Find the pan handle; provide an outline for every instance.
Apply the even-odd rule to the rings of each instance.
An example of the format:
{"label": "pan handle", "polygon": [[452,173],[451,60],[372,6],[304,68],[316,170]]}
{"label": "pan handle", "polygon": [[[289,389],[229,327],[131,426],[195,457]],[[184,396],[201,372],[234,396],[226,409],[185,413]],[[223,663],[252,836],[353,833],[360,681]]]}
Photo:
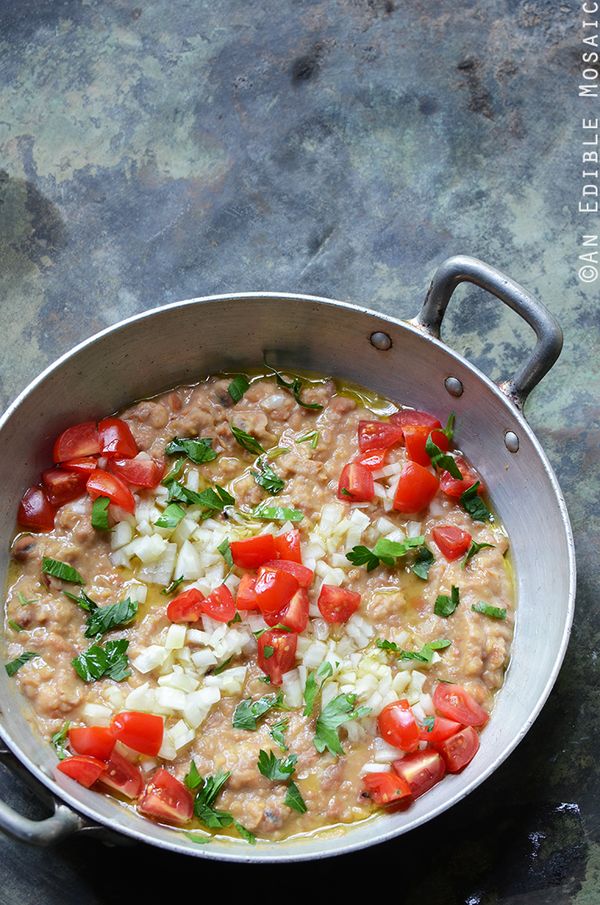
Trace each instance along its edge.
{"label": "pan handle", "polygon": [[535,330],[537,341],[534,350],[513,378],[501,383],[500,387],[516,406],[521,410],[528,395],[555,363],[562,349],[563,335],[559,324],[545,306],[532,297],[525,289],[498,270],[476,258],[467,256],[455,256],[444,261],[436,270],[422,308],[412,323],[439,339],[441,325],[447,306],[454,291],[461,282],[469,282],[489,292],[521,316]]}

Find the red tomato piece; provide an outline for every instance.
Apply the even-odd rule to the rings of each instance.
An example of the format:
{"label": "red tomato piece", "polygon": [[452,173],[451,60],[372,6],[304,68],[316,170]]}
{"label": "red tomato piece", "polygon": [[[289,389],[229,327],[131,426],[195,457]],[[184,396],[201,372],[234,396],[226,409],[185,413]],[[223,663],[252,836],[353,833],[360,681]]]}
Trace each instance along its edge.
{"label": "red tomato piece", "polygon": [[395,495],[393,506],[395,510],[405,513],[417,513],[429,505],[436,493],[439,485],[438,478],[427,469],[415,462],[408,462],[402,470]]}
{"label": "red tomato piece", "polygon": [[200,604],[201,612],[214,619],[220,622],[226,623],[230,621],[234,618],[236,611],[235,601],[231,592],[224,583],[210,593]]}
{"label": "red tomato piece", "polygon": [[94,784],[107,770],[107,765],[95,757],[76,755],[64,759],[57,764],[56,770],[75,780],[80,784],[88,788]]}
{"label": "red tomato piece", "polygon": [[67,471],[78,473],[89,476],[90,472],[98,468],[98,459],[94,456],[86,456],[69,460],[62,463],[61,467]]}
{"label": "red tomato piece", "polygon": [[21,526],[27,528],[46,532],[51,531],[54,527],[55,515],[55,510],[41,487],[34,486],[27,489],[23,495],[18,508],[18,521]]}
{"label": "red tomato piece", "polygon": [[473,758],[479,749],[480,745],[478,733],[472,726],[467,726],[466,728],[451,737],[439,745],[439,750],[445,761],[448,772],[455,773],[460,772]]}
{"label": "red tomato piece", "polygon": [[346,622],[355,611],[359,608],[361,600],[361,595],[357,592],[331,585],[323,584],[320,591],[317,605],[324,619],[329,623],[339,623]]}
{"label": "red tomato piece", "polygon": [[460,481],[452,477],[450,473],[446,471],[442,472],[440,483],[442,491],[449,497],[458,499],[461,495],[478,481],[480,481],[480,485],[478,489],[478,494],[482,496],[485,492],[485,487],[477,474],[470,466],[463,457],[456,457],[456,463],[463,477]]}
{"label": "red tomato piece", "polygon": [[358,430],[358,444],[361,452],[374,449],[386,449],[403,441],[403,431],[400,426],[391,422],[373,421],[359,421]]}
{"label": "red tomato piece", "polygon": [[435,527],[432,532],[433,538],[443,556],[449,561],[453,561],[463,556],[468,550],[472,542],[472,538],[471,534],[455,526],[449,525]]}
{"label": "red tomato piece", "polygon": [[379,449],[375,448],[366,451],[357,457],[354,461],[372,471],[374,471],[382,467],[385,463],[388,452],[388,448]]}
{"label": "red tomato piece", "polygon": [[263,614],[267,613],[278,613],[289,603],[299,587],[298,580],[288,572],[277,569],[261,567],[255,585],[255,592],[259,608]]}
{"label": "red tomato piece", "polygon": [[238,586],[236,594],[236,605],[238,610],[258,610],[258,600],[256,596],[255,589],[256,578],[246,572],[242,577]]}
{"label": "red tomato piece", "polygon": [[263,534],[244,540],[231,542],[230,547],[233,560],[236,566],[249,569],[257,569],[266,562],[277,558],[277,554],[273,534]]}
{"label": "red tomato piece", "polygon": [[108,760],[114,748],[116,741],[115,737],[110,729],[106,727],[94,726],[90,727],[76,727],[69,729],[68,735],[70,747],[78,754],[90,756],[103,761]]}
{"label": "red tomato piece", "polygon": [[133,799],[139,796],[143,788],[144,784],[140,768],[114,749],[105,766],[106,770],[101,777],[101,783],[118,792],[128,798]]}
{"label": "red tomato piece", "polygon": [[449,451],[449,441],[445,434],[440,430],[431,431],[430,427],[419,425],[407,425],[404,429],[405,442],[408,458],[426,467],[431,466],[431,461],[426,449],[426,444],[430,434],[434,443],[444,452]]}
{"label": "red tomato piece", "polygon": [[162,746],[164,731],[164,722],[162,717],[147,713],[132,711],[127,711],[116,714],[112,719],[110,728],[114,736],[128,747],[139,753],[155,757]]}
{"label": "red tomato piece", "polygon": [[411,792],[410,787],[404,778],[393,772],[378,772],[374,773],[368,773],[363,776],[363,785],[365,790],[374,803],[380,806],[384,806],[392,804],[411,796]]}
{"label": "red tomato piece", "polygon": [[155,460],[141,452],[137,457],[131,459],[123,458],[108,459],[108,470],[117,475],[129,484],[140,487],[153,488],[159,485],[164,473],[164,462]]}
{"label": "red tomato piece", "polygon": [[430,729],[421,725],[420,734],[421,741],[426,741],[435,747],[440,743],[460,731],[463,727],[460,723],[440,716],[433,717],[433,724]]}
{"label": "red tomato piece", "polygon": [[400,411],[390,416],[390,422],[404,428],[408,426],[422,426],[427,427],[431,430],[442,427],[441,422],[434,416],[429,413],[422,411],[410,409],[401,409]]}
{"label": "red tomato piece", "polygon": [[117,457],[129,459],[134,458],[138,453],[138,448],[135,440],[127,423],[121,419],[117,418],[106,418],[99,422],[98,427],[98,431],[101,447],[101,455],[108,457]]}
{"label": "red tomato piece", "polygon": [[92,499],[102,496],[106,497],[114,504],[132,514],[135,510],[135,501],[131,492],[125,483],[115,475],[109,473],[99,469],[97,469],[90,473],[86,486],[88,493]]}
{"label": "red tomato piece", "polygon": [[447,683],[439,683],[434,691],[433,700],[434,706],[437,712],[448,719],[457,721],[466,726],[482,726],[488,721],[489,716],[485,709],[460,685]]}
{"label": "red tomato piece", "polygon": [[274,629],[264,632],[258,639],[258,665],[270,679],[272,685],[277,686],[281,684],[283,674],[294,668],[298,636],[295,633]]}
{"label": "red tomato piece", "polygon": [[70,472],[61,468],[51,468],[42,472],[42,483],[45,489],[47,497],[53,506],[59,507],[75,499],[85,493],[86,483],[86,475],[81,473],[74,472]]}
{"label": "red tomato piece", "polygon": [[204,600],[204,595],[197,589],[191,588],[174,597],[167,606],[167,616],[170,621],[176,623],[180,623],[195,622],[200,618],[202,611],[201,605]]}
{"label": "red tomato piece", "polygon": [[343,469],[339,481],[337,495],[340,500],[347,502],[360,502],[371,501],[375,495],[373,478],[372,473],[366,466],[356,463],[347,463]]}
{"label": "red tomato piece", "polygon": [[263,568],[269,568],[284,571],[290,574],[296,578],[301,588],[308,588],[311,584],[314,578],[314,571],[297,562],[283,559],[279,559],[265,563]]}
{"label": "red tomato piece", "polygon": [[84,422],[68,428],[60,434],[55,442],[53,450],[53,458],[55,463],[61,463],[76,458],[99,455],[101,451],[101,445],[97,427],[95,422]]}
{"label": "red tomato piece", "polygon": [[263,617],[266,623],[271,626],[282,625],[297,633],[301,633],[305,630],[308,623],[309,615],[309,600],[307,592],[304,588],[300,588],[290,600],[289,604],[280,611],[275,613],[263,613]]}
{"label": "red tomato piece", "polygon": [[407,701],[403,699],[389,704],[379,713],[378,724],[379,731],[384,740],[393,746],[407,752],[414,751],[418,746],[420,739],[420,730],[415,717]]}
{"label": "red tomato piece", "polygon": [[446,772],[445,762],[439,752],[430,749],[409,754],[393,763],[393,767],[397,774],[403,778],[409,786],[412,795],[415,799],[428,791],[443,778]]}
{"label": "red tomato piece", "polygon": [[300,537],[300,532],[293,528],[288,531],[274,536],[274,542],[276,555],[279,559],[302,563]]}
{"label": "red tomato piece", "polygon": [[146,816],[177,825],[181,825],[190,821],[193,815],[194,801],[192,794],[181,782],[164,768],[158,768],[147,784],[137,804],[137,809]]}

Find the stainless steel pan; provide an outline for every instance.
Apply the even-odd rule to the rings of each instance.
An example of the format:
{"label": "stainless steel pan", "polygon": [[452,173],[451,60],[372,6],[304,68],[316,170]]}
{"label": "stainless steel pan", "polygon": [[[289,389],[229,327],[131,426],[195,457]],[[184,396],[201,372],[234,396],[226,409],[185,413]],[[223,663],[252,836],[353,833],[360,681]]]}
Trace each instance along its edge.
{"label": "stainless steel pan", "polygon": [[[491,492],[494,505],[511,538],[518,597],[518,619],[510,667],[476,760],[461,774],[449,777],[405,811],[352,827],[338,837],[286,843],[262,843],[254,847],[234,841],[197,846],[180,832],[151,824],[109,798],[84,789],[66,778],[58,785],[53,776],[54,752],[33,733],[24,715],[24,701],[1,669],[0,686],[2,709],[0,733],[9,751],[56,796],[55,814],[42,822],[30,822],[0,802],[0,829],[35,844],[49,844],[76,831],[104,825],[139,840],[198,857],[245,861],[283,861],[343,854],[396,836],[429,820],[465,796],[494,771],[526,734],[551,690],[564,656],[573,614],[575,575],[574,550],[566,506],[552,469],[521,411],[526,397],[560,355],[562,331],[547,310],[510,279],[476,259],[456,256],[439,267],[418,317],[408,324],[356,305],[310,296],[269,293],[246,293],[188,300],[150,311],[116,325],[87,340],[53,364],[24,391],[0,420],[0,544],[8,551],[19,495],[50,459],[51,439],[68,423],[98,417],[177,384],[195,381],[207,373],[256,365],[268,350],[271,363],[346,377],[390,397],[432,411],[456,410],[459,446],[476,461]],[[479,285],[517,312],[537,333],[536,348],[513,379],[499,386],[438,339],[445,309],[456,286],[465,281]],[[0,580],[4,582],[9,554],[2,558]]]}

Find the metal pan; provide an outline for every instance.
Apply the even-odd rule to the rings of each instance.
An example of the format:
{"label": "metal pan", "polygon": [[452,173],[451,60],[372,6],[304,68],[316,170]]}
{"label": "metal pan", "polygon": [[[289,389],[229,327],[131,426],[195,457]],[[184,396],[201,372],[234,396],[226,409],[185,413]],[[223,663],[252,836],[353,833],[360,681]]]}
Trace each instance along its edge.
{"label": "metal pan", "polygon": [[[475,460],[489,488],[494,505],[511,538],[518,597],[518,620],[509,669],[476,760],[461,774],[448,777],[405,811],[352,826],[340,835],[250,846],[234,840],[199,847],[178,831],[155,825],[109,798],[85,789],[65,778],[58,784],[53,775],[55,753],[30,729],[23,700],[2,670],[0,677],[2,709],[0,734],[13,756],[56,797],[55,815],[40,822],[29,821],[0,802],[0,829],[29,842],[46,846],[74,832],[105,826],[127,836],[177,852],[213,859],[268,862],[309,859],[346,853],[395,837],[433,818],[472,791],[501,764],[530,728],[553,686],[565,652],[573,615],[575,576],[574,547],[564,500],[547,458],[521,412],[525,398],[558,358],[563,340],[560,328],[547,310],[510,279],[477,259],[457,256],[440,265],[417,318],[406,323],[359,306],[323,298],[278,293],[246,293],[188,300],[146,312],[99,333],[59,359],[24,391],[0,420],[0,545],[7,552],[20,493],[49,461],[52,437],[69,422],[97,418],[132,401],[213,372],[255,366],[268,350],[271,363],[344,377],[422,409],[437,411],[452,407],[457,412],[459,446]],[[464,281],[478,285],[517,312],[537,334],[536,348],[513,379],[499,386],[439,340],[442,318],[455,287]],[[8,557],[2,557],[0,581],[5,581]]]}

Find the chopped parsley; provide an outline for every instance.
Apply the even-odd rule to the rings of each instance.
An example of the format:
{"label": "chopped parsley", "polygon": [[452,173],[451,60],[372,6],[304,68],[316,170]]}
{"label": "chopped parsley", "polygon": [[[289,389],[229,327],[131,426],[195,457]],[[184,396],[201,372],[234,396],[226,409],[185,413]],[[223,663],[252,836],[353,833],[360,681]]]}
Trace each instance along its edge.
{"label": "chopped parsley", "polygon": [[258,756],[257,765],[259,772],[264,776],[274,782],[287,782],[292,776],[295,771],[298,758],[296,754],[291,754],[284,758],[277,758],[272,751],[267,752],[261,749]]}
{"label": "chopped parsley", "polygon": [[361,718],[370,712],[370,708],[362,706],[355,709],[356,695],[342,693],[333,698],[323,709],[317,719],[315,736],[313,742],[316,749],[320,754],[327,750],[335,755],[345,755],[339,739],[339,727],[345,722]]}
{"label": "chopped parsley", "polygon": [[492,517],[490,511],[478,493],[480,485],[480,481],[476,481],[475,483],[461,494],[459,501],[461,505],[468,513],[474,521],[482,521],[480,522],[490,521]]}
{"label": "chopped parsley", "polygon": [[164,587],[161,591],[162,594],[167,595],[174,593],[180,585],[185,580],[183,576],[177,578],[172,580],[168,586]]}
{"label": "chopped parsley", "polygon": [[286,719],[282,719],[271,726],[269,733],[274,742],[278,745],[281,750],[287,751],[288,747],[285,742],[284,734],[287,730],[290,722]]}
{"label": "chopped parsley", "polygon": [[180,477],[184,466],[185,458],[181,457],[175,461],[172,467],[165,477],[162,480],[162,485],[167,486]]}
{"label": "chopped parsley", "polygon": [[312,410],[319,411],[323,409],[323,405],[316,403],[306,403],[301,399],[301,395],[303,387],[303,382],[299,376],[294,376],[291,381],[286,381],[280,372],[268,365],[264,357],[264,364],[275,376],[278,385],[291,391],[297,404],[305,408]]}
{"label": "chopped parsley", "polygon": [[314,430],[296,439],[295,441],[297,444],[307,442],[309,442],[311,447],[314,449],[316,449],[318,445],[320,437],[320,433],[318,430]]}
{"label": "chopped parsley", "polygon": [[193,791],[204,781],[198,771],[194,760],[192,758],[188,772],[184,778],[184,783],[186,787]]}
{"label": "chopped parsley", "polygon": [[93,528],[97,530],[109,530],[108,513],[108,507],[110,503],[110,499],[108,497],[100,496],[93,501],[92,508],[91,523]]}
{"label": "chopped parsley", "polygon": [[488,543],[479,543],[472,541],[466,554],[462,562],[462,568],[465,569],[469,561],[481,550],[485,548],[492,548],[496,546]]}
{"label": "chopped parsley", "polygon": [[453,456],[442,451],[434,442],[432,438],[432,434],[429,435],[426,442],[425,449],[431,460],[432,465],[437,468],[447,471],[457,480],[462,480],[463,476],[459,469]]}
{"label": "chopped parsley", "polygon": [[9,677],[12,677],[24,664],[37,657],[40,656],[37,652],[26,651],[4,666]]}
{"label": "chopped parsley", "polygon": [[[197,818],[208,827],[216,829],[233,825],[241,836],[250,844],[254,844],[256,840],[254,835],[241,824],[228,812],[220,811],[213,807],[214,802],[231,775],[229,771],[221,772],[209,777],[201,777],[192,761],[195,773],[193,779],[194,785],[190,787],[197,790],[194,805],[194,812]],[[192,770],[192,768],[186,777],[186,782]]]}
{"label": "chopped parsley", "polygon": [[390,567],[396,566],[396,560],[404,556],[413,548],[422,546],[425,539],[423,535],[418,537],[408,538],[401,542],[392,541],[384,537],[379,538],[372,550],[364,546],[355,546],[346,554],[346,558],[355,565],[366,565],[367,571],[372,571],[381,562]]}
{"label": "chopped parsley", "polygon": [[[169,455],[182,455],[186,457],[196,464],[203,464],[212,461],[217,458],[217,453],[212,448],[212,438],[175,438],[165,447],[165,453]],[[162,482],[166,483],[167,477]],[[181,463],[177,463],[181,467]]]}
{"label": "chopped parsley", "polygon": [[286,795],[284,800],[284,804],[301,814],[305,813],[307,810],[306,804],[295,782],[290,781],[288,785]]}
{"label": "chopped parsley", "polygon": [[7,623],[10,628],[14,631],[17,632],[21,632],[25,630],[24,627],[17,622],[9,619]]}
{"label": "chopped parsley", "polygon": [[449,442],[452,443],[454,438],[454,434],[456,417],[455,413],[451,412],[448,417],[446,425],[442,430],[442,431],[446,436]]}
{"label": "chopped parsley", "polygon": [[124,625],[130,622],[136,616],[138,609],[138,603],[127,598],[115,604],[100,607],[96,606],[89,614],[84,634],[86,638],[93,638],[97,636],[102,635],[116,627]]}
{"label": "chopped parsley", "polygon": [[68,564],[48,557],[43,557],[42,564],[42,572],[67,582],[78,584],[85,584],[85,581],[77,570]]}
{"label": "chopped parsley", "polygon": [[451,586],[451,595],[439,595],[436,599],[434,606],[434,613],[439,616],[446,618],[453,614],[460,602],[459,589],[455,586]]}
{"label": "chopped parsley", "polygon": [[180,522],[185,516],[185,511],[179,504],[172,502],[167,505],[160,517],[156,520],[155,525],[158,527],[169,529],[173,529],[177,527]]}
{"label": "chopped parsley", "polygon": [[95,644],[72,660],[73,667],[83,681],[90,682],[106,677],[121,682],[131,674],[127,653],[129,642],[125,639],[106,641],[105,647]]}
{"label": "chopped parsley", "polygon": [[420,726],[428,732],[432,732],[434,728],[435,724],[435,716],[431,715],[424,718]]}
{"label": "chopped parsley", "polygon": [[269,459],[273,460],[277,458],[290,452],[290,449],[286,447],[281,447],[277,446],[272,448],[268,450],[266,454]]}
{"label": "chopped parsley", "polygon": [[231,656],[210,671],[210,675],[218,675],[226,669],[233,658],[233,654]]}
{"label": "chopped parsley", "polygon": [[282,701],[282,695],[280,693],[266,695],[254,701],[250,698],[242,700],[237,706],[234,712],[232,724],[234,728],[250,731],[255,731],[257,728],[258,720],[272,709],[281,707]]}
{"label": "chopped parsley", "polygon": [[59,759],[62,760],[68,756],[68,752],[66,748],[68,732],[71,725],[71,721],[66,721],[63,725],[60,730],[59,730],[51,736],[51,743],[55,750]]}
{"label": "chopped parsley", "polygon": [[479,601],[479,602],[471,606],[472,611],[482,614],[490,618],[505,620],[507,612],[505,608],[496,607],[488,604],[483,601]]}
{"label": "chopped parsley", "polygon": [[230,423],[230,430],[239,445],[247,451],[254,454],[259,455],[265,452],[264,448],[257,439],[250,434]]}
{"label": "chopped parsley", "polygon": [[300,522],[304,517],[304,513],[299,510],[291,508],[276,506],[268,506],[261,504],[253,510],[252,517],[275,521],[283,521]]}
{"label": "chopped parsley", "polygon": [[229,384],[228,389],[229,396],[230,396],[234,403],[239,402],[249,388],[250,386],[250,382],[245,375],[236,375]]}
{"label": "chopped parsley", "polygon": [[424,544],[417,549],[415,560],[410,570],[421,579],[426,580],[428,579],[429,571],[435,560],[432,551]]}
{"label": "chopped parsley", "polygon": [[[304,695],[305,707],[303,713],[304,716],[311,716],[313,711],[314,703],[318,692],[323,681],[333,673],[333,668],[330,662],[326,660],[321,664],[317,670],[309,673],[305,684]],[[320,678],[321,682],[317,682]]]}
{"label": "chopped parsley", "polygon": [[22,592],[18,592],[17,595],[19,602],[21,606],[30,605],[38,602],[40,598],[35,598],[27,599]]}
{"label": "chopped parsley", "polygon": [[226,563],[230,569],[233,567],[233,559],[231,551],[230,542],[228,538],[225,538],[217,547],[218,552],[222,555]]}
{"label": "chopped parsley", "polygon": [[83,610],[88,613],[94,612],[99,606],[87,595],[83,589],[80,589],[78,595],[68,591],[62,591],[66,596],[77,604]]}
{"label": "chopped parsley", "polygon": [[175,501],[193,505],[198,505],[208,510],[221,511],[228,505],[234,505],[235,501],[234,497],[220,485],[215,484],[198,493],[187,488],[178,481],[173,481],[169,486],[169,494],[168,501],[171,502]]}
{"label": "chopped parsley", "polygon": [[276,495],[282,491],[285,486],[285,481],[279,477],[276,473],[268,464],[264,459],[260,458],[257,462],[258,471],[251,471],[256,483],[261,486],[271,494]]}
{"label": "chopped parsley", "polygon": [[451,645],[451,641],[444,639],[440,639],[424,644],[420,651],[399,650],[399,659],[404,660],[414,660],[426,663],[432,663],[433,653],[438,650],[443,650]]}

